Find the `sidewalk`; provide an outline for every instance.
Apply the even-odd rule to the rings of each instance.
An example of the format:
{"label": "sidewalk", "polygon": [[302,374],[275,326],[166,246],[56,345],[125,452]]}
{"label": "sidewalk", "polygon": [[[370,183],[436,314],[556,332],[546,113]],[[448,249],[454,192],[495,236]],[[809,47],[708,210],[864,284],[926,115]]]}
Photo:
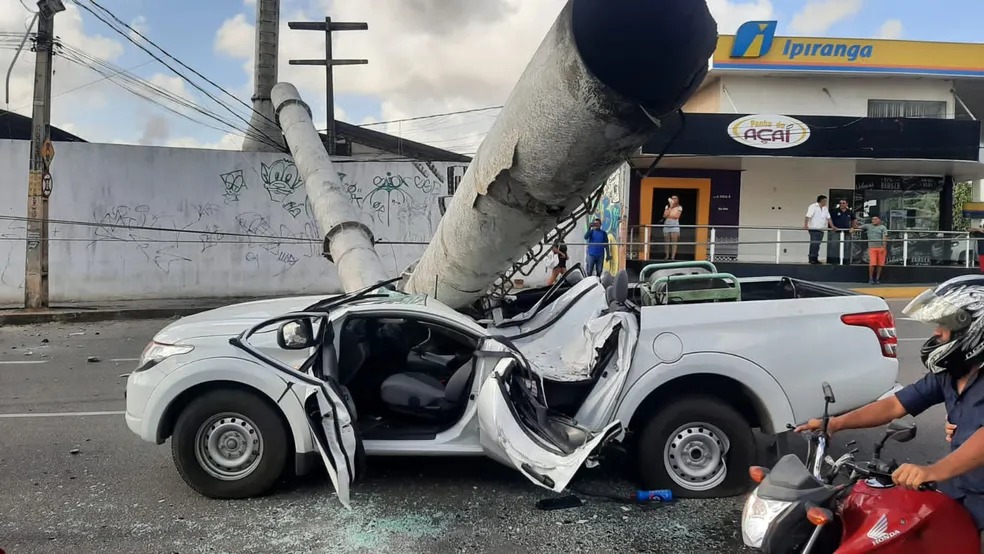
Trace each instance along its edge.
{"label": "sidewalk", "polygon": [[0,327],[7,325],[25,325],[55,322],[89,322],[146,319],[159,319],[185,316],[227,305],[261,299],[257,298],[225,297],[219,298],[166,299],[151,300],[115,301],[98,303],[88,302],[73,303],[69,302],[53,303],[49,308],[40,310],[28,310],[15,306],[0,306]]}

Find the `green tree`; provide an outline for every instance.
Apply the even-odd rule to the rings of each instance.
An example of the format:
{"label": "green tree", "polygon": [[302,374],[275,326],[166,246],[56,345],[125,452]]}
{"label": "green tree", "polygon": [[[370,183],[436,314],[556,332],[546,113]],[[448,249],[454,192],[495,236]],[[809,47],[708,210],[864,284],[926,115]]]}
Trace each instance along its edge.
{"label": "green tree", "polygon": [[972,188],[973,182],[954,183],[953,208],[953,231],[966,231],[970,225],[970,221],[963,217],[962,210],[963,204],[967,202],[971,202],[973,194]]}

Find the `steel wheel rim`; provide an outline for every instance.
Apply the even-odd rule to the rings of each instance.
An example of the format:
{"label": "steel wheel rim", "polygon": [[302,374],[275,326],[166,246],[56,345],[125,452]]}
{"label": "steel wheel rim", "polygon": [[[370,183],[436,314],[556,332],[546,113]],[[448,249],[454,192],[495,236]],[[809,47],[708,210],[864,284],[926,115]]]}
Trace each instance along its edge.
{"label": "steel wheel rim", "polygon": [[673,482],[685,489],[698,492],[710,490],[721,484],[727,476],[726,458],[730,445],[725,434],[718,427],[702,422],[695,422],[682,425],[669,436],[664,446],[664,464],[667,472]]}
{"label": "steel wheel rim", "polygon": [[226,481],[233,481],[242,479],[254,472],[259,465],[263,455],[263,443],[262,436],[257,426],[248,418],[240,414],[227,412],[214,415],[205,421],[197,430],[195,444],[195,455],[200,466],[212,477]]}

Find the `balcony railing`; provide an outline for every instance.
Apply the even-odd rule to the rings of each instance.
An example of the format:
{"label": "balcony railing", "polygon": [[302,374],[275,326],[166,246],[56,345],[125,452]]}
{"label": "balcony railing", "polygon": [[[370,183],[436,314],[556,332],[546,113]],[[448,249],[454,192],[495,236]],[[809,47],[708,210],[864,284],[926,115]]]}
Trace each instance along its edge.
{"label": "balcony railing", "polygon": [[[696,259],[717,262],[772,263],[779,264],[808,263],[810,239],[806,229],[792,227],[724,226],[682,226],[677,248],[677,259]],[[903,266],[943,265],[969,267],[979,265],[975,240],[967,232],[910,230],[889,230],[887,241],[887,264]],[[820,247],[819,258],[830,263],[851,264],[868,263],[868,243],[864,231],[826,231]],[[664,237],[662,225],[630,226],[626,242],[612,245],[625,250],[627,259],[656,260],[664,258],[669,241]],[[584,245],[580,242],[568,242],[569,246]]]}

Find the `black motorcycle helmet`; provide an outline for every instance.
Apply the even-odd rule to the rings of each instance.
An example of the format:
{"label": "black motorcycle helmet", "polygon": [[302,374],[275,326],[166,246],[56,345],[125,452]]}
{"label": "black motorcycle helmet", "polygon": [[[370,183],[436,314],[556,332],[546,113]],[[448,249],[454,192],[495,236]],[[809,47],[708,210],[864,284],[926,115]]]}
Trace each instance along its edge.
{"label": "black motorcycle helmet", "polygon": [[958,378],[971,370],[984,364],[984,275],[968,275],[951,279],[921,294],[909,303],[903,311],[906,316],[923,323],[944,327],[950,331],[950,339],[944,343],[935,335],[923,344],[921,351],[922,362],[933,373],[947,372]]}

